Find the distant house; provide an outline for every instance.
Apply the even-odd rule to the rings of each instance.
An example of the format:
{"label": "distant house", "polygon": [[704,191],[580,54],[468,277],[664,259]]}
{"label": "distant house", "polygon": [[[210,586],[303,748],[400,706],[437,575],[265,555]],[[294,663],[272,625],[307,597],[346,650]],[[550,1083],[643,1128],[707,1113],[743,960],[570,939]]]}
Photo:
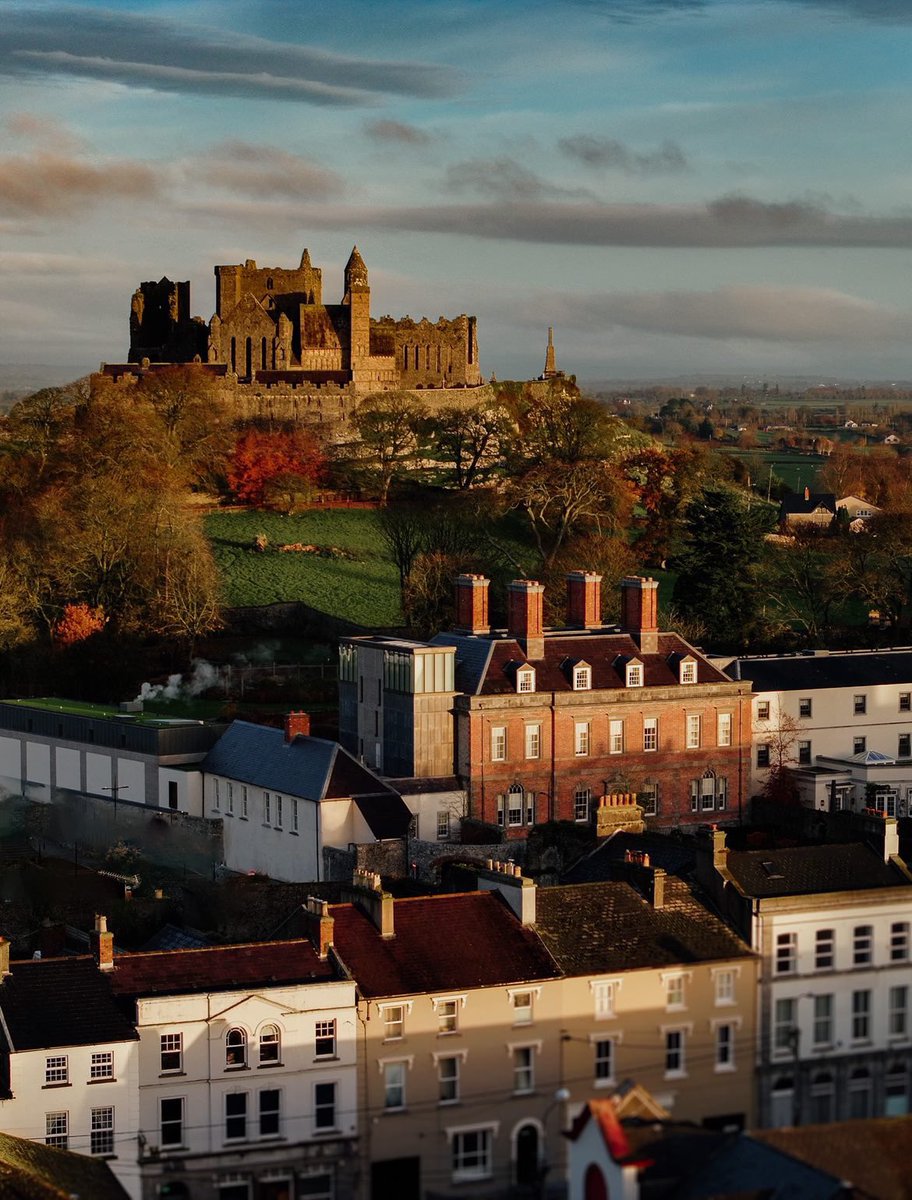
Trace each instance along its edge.
{"label": "distant house", "polygon": [[883,510],[870,502],[854,495],[849,495],[836,500],[837,515],[844,516],[848,521],[849,527],[854,533],[863,530],[867,521],[880,514]]}
{"label": "distant house", "polygon": [[337,743],[309,736],[309,717],[299,712],[287,716],[284,730],[235,720],[202,762],[204,816],[223,821],[225,866],[234,871],[255,871],[286,881],[320,880],[323,876],[323,847],[346,849],[353,844],[405,837],[412,816],[399,794]]}
{"label": "distant house", "polygon": [[895,433],[889,433],[883,440],[883,444],[888,445],[899,445],[901,440]]}
{"label": "distant house", "polygon": [[791,493],[785,496],[781,502],[778,519],[780,524],[790,529],[807,528],[828,529],[836,517],[836,498],[834,493],[813,493],[806,487],[803,493]]}

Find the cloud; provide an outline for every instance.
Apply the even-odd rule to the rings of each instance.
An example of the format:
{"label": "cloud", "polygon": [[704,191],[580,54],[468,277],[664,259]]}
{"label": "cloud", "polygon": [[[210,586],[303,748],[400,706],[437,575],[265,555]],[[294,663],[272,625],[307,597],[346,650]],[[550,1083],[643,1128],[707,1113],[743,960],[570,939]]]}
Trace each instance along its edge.
{"label": "cloud", "polygon": [[531,201],[546,197],[578,197],[592,195],[583,189],[569,189],[550,183],[513,158],[505,156],[495,159],[478,159],[452,164],[446,171],[446,192],[461,192],[470,191],[508,201],[514,200]]}
{"label": "cloud", "polygon": [[[907,342],[912,335],[912,314],[828,288],[735,285],[708,292],[685,291],[550,296],[548,300],[549,319],[582,330],[605,332],[609,325],[653,334],[717,340],[741,340],[799,344],[824,342],[853,343],[861,346],[898,341]],[[528,314],[539,321],[541,309],[537,307]]]}
{"label": "cloud", "polygon": [[85,140],[71,132],[63,123],[54,119],[26,112],[17,112],[9,115],[4,122],[4,126],[9,133],[16,137],[21,138],[52,152],[69,153],[78,152],[86,148]]}
{"label": "cloud", "polygon": [[389,119],[370,122],[365,125],[365,131],[368,136],[377,140],[415,146],[428,145],[432,140],[431,135],[425,131],[413,125]]}
{"label": "cloud", "polygon": [[0,159],[0,215],[24,218],[82,214],[88,204],[93,206],[111,199],[155,199],[159,188],[157,173],[144,164],[127,160],[107,160],[96,164],[58,154],[39,152],[29,156],[8,156]]}
{"label": "cloud", "polygon": [[265,199],[276,197],[302,201],[324,201],[341,194],[344,182],[336,173],[306,158],[272,147],[254,145],[240,141],[227,141],[216,146],[187,168],[190,177],[196,176],[208,184],[239,194]]}
{"label": "cloud", "polygon": [[576,135],[560,139],[558,145],[562,152],[589,167],[619,170],[635,175],[648,175],[664,173],[676,173],[688,170],[689,165],[685,154],[675,142],[667,140],[656,150],[644,153],[633,151],[618,140],[589,135]]}
{"label": "cloud", "polygon": [[855,18],[885,23],[907,24],[912,22],[912,12],[908,0],[793,0],[793,2],[808,7],[828,10]]}
{"label": "cloud", "polygon": [[364,105],[386,94],[432,97],[451,94],[458,86],[459,74],[444,66],[408,62],[378,61],[330,53],[308,46],[237,34],[228,37],[219,30],[169,21],[158,17],[94,7],[8,3],[3,6],[3,48],[0,52],[0,74],[15,76],[57,74],[111,81],[127,86],[196,94],[285,100],[323,105]]}

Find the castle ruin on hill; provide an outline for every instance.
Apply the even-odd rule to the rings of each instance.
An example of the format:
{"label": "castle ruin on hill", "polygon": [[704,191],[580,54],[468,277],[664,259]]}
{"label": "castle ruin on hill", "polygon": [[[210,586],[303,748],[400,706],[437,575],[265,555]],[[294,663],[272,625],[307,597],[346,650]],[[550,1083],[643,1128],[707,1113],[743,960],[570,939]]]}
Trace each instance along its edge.
{"label": "castle ruin on hill", "polygon": [[306,248],[297,268],[259,267],[253,259],[242,265],[216,265],[216,310],[209,323],[190,315],[190,284],[166,279],[142,283],[131,298],[129,364],[105,366],[105,373],[129,372],[130,365],[146,370],[158,364],[202,362],[234,384],[259,390],[280,386],[345,392],[354,395],[393,389],[459,389],[481,387],[475,317],[440,318],[436,321],[371,317],[368,269],[355,246],[344,269],[343,296],[339,304],[323,303],[322,269],[313,266]]}

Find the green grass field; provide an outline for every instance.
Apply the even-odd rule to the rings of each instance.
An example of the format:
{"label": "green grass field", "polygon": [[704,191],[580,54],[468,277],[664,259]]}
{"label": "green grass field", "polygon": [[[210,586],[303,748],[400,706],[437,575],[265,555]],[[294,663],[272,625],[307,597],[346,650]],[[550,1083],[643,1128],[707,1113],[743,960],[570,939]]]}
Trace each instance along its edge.
{"label": "green grass field", "polygon": [[724,452],[758,465],[760,473],[753,483],[758,492],[762,493],[769,477],[769,471],[772,466],[773,476],[782,479],[792,491],[799,491],[806,487],[816,490],[818,473],[827,460],[823,455],[801,454],[759,448],[755,450],[745,450],[733,449]]}
{"label": "green grass field", "polygon": [[[398,625],[402,621],[397,573],[392,563],[387,561],[373,510],[314,510],[292,516],[258,512],[215,512],[206,517],[206,528],[224,584],[224,602],[229,606],[255,606],[283,602],[302,602],[315,609],[370,628]],[[279,552],[279,544],[298,543],[337,547],[351,554],[352,558],[326,558],[298,552]],[[263,532],[270,541],[265,553],[254,549],[254,539]]]}

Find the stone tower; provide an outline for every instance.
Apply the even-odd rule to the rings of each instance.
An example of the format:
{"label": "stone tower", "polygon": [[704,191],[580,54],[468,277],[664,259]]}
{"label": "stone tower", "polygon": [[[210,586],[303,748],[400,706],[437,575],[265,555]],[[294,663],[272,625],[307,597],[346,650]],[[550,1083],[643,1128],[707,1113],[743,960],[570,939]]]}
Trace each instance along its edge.
{"label": "stone tower", "polygon": [[354,246],[344,271],[344,294],[342,304],[349,306],[350,332],[350,369],[352,373],[352,382],[357,385],[361,376],[368,367],[370,356],[370,291],[367,268],[357,246]]}
{"label": "stone tower", "polygon": [[547,347],[544,371],[542,377],[544,379],[551,379],[556,377],[558,373],[556,367],[556,359],[553,341],[553,327],[548,327],[548,343]]}

